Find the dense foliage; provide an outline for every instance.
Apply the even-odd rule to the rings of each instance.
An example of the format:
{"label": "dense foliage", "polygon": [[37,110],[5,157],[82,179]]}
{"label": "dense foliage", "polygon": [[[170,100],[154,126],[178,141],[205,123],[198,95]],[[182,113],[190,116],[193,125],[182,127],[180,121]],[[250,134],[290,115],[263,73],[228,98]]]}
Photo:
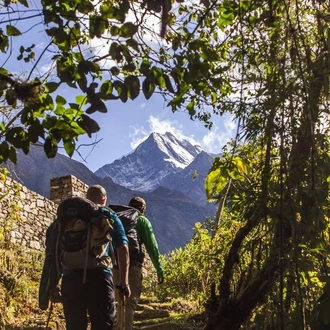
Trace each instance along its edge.
{"label": "dense foliage", "polygon": [[[169,14],[171,7],[170,1],[113,1],[65,0],[57,1],[43,0],[35,5],[25,0],[13,1],[7,0],[2,4],[0,26],[0,52],[6,55],[0,70],[0,84],[1,110],[3,117],[0,127],[0,162],[9,159],[16,163],[16,149],[21,149],[28,154],[31,143],[42,143],[48,157],[55,157],[59,143],[63,143],[65,149],[69,156],[73,154],[79,136],[83,134],[91,135],[99,130],[99,126],[90,116],[95,112],[108,112],[106,102],[119,99],[124,103],[129,99],[133,100],[142,92],[147,100],[157,91],[170,95],[171,100],[170,105],[174,112],[185,104],[191,117],[198,117],[208,123],[209,113],[195,110],[195,102],[187,97],[192,93],[197,99],[207,99],[212,93],[213,103],[217,101],[217,92],[219,85],[213,86],[217,79],[212,77],[211,70],[213,66],[212,62],[218,59],[217,51],[202,41],[192,42],[192,55],[186,59],[183,43],[191,44],[189,38],[180,39],[177,31],[186,29],[186,23],[179,22],[191,9],[185,5]],[[25,37],[36,33],[44,33],[47,46],[37,47],[33,41],[27,46]],[[62,94],[66,87],[74,90],[75,100],[66,100]],[[24,61],[24,72],[15,72],[21,61]],[[165,36],[166,24],[171,26],[163,40],[159,34]],[[47,64],[47,70],[43,73],[40,67]],[[151,20],[156,20],[155,26],[150,25]],[[24,26],[32,26],[27,31]],[[203,58],[203,63],[199,58],[200,54]]]}
{"label": "dense foliage", "polygon": [[[219,203],[219,211],[212,227],[197,227],[196,238],[186,248],[169,257],[169,264],[180,266],[180,272],[169,275],[169,283],[181,283],[205,294],[210,287],[206,329],[234,330],[265,320],[267,328],[288,329],[329,328],[330,297],[327,258],[328,251],[330,162],[329,133],[329,73],[330,53],[329,2],[318,0],[271,0],[267,2],[254,0],[231,1],[227,0],[173,3],[150,0],[132,1],[42,0],[39,8],[28,11],[26,0],[8,1],[3,4],[7,14],[1,16],[0,51],[31,65],[25,80],[13,75],[5,60],[0,72],[1,110],[4,115],[0,127],[0,160],[16,160],[16,147],[28,153],[30,143],[41,141],[49,158],[54,156],[61,141],[70,156],[74,151],[79,135],[95,133],[100,128],[90,116],[96,111],[107,112],[106,102],[116,99],[126,102],[128,98],[135,99],[141,91],[148,100],[155,91],[162,92],[173,112],[184,108],[192,119],[201,119],[210,128],[213,115],[231,114],[238,120],[237,140],[223,149],[223,157],[215,160],[205,184],[208,198]],[[38,53],[33,45],[15,48],[16,54],[12,56],[12,43],[24,34],[20,25],[23,19],[40,19],[50,43]],[[47,53],[54,66],[55,75],[38,76],[36,68]],[[64,85],[76,90],[76,102],[68,102],[59,92]],[[94,52],[90,42],[102,39],[103,52]],[[151,15],[156,19],[158,29],[149,25]],[[187,258],[195,264],[181,262]],[[158,37],[161,26],[163,39]],[[322,288],[324,293],[317,304]],[[223,232],[228,234],[220,240]],[[213,266],[209,269],[206,260]]]}
{"label": "dense foliage", "polygon": [[[17,329],[32,328],[46,324],[47,317],[47,313],[40,310],[37,302],[39,282],[43,257],[42,253],[29,250],[23,250],[12,246],[10,250],[0,247],[0,329]],[[57,318],[58,312],[54,312],[53,320]]]}

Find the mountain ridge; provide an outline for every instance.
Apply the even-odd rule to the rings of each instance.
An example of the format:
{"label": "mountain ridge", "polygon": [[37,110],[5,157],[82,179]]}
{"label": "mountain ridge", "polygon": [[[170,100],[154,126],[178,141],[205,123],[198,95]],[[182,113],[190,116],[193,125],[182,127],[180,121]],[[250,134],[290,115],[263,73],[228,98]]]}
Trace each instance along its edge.
{"label": "mountain ridge", "polygon": [[[50,194],[50,178],[73,175],[88,185],[97,184],[104,186],[108,195],[108,204],[127,204],[132,197],[139,196],[145,199],[147,203],[147,216],[153,225],[161,253],[166,253],[183,246],[188,242],[194,233],[193,228],[195,223],[203,221],[208,217],[213,217],[215,213],[215,206],[206,202],[203,180],[204,173],[210,168],[211,158],[204,152],[194,148],[196,155],[192,161],[181,170],[175,168],[170,171],[167,180],[162,187],[160,178],[159,183],[152,191],[140,191],[136,189],[130,189],[117,183],[110,177],[101,178],[91,171],[85,165],[66,156],[59,154],[54,159],[47,159],[42,147],[33,146],[29,154],[25,156],[24,152],[19,152],[17,166],[10,163],[4,166],[12,172],[11,176],[29,189],[49,198]],[[194,181],[191,174],[196,168],[199,174]],[[156,166],[163,166],[164,159],[160,157]],[[136,170],[132,162],[132,172]],[[140,149],[145,150],[146,146],[142,145]],[[152,148],[148,151],[152,156]],[[153,142],[152,147],[158,147]]]}
{"label": "mountain ridge", "polygon": [[168,132],[163,135],[158,133],[153,133],[135,149],[130,153],[111,163],[103,166],[93,173],[103,178],[109,176],[117,183],[130,189],[134,188],[141,191],[151,191],[160,185],[162,179],[168,175],[179,171],[189,165],[202,150],[200,146],[193,146],[188,140],[180,140],[171,133]]}

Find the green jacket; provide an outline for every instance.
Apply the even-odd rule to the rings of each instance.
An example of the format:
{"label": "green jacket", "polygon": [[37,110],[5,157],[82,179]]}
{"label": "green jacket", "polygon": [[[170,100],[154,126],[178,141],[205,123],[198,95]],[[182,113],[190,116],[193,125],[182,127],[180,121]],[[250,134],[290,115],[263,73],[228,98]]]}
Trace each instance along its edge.
{"label": "green jacket", "polygon": [[140,244],[144,244],[146,250],[149,255],[152,262],[157,272],[157,276],[161,277],[164,276],[164,272],[161,263],[160,255],[158,247],[158,244],[153,231],[153,228],[149,220],[145,216],[141,215],[138,218],[136,226],[137,233]]}

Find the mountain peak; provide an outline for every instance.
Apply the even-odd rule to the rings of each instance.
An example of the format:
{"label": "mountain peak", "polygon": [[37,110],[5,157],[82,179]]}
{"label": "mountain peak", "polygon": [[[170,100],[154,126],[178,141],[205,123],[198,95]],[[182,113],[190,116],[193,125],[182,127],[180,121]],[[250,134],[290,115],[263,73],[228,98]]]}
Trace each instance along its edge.
{"label": "mountain peak", "polygon": [[168,174],[177,172],[188,166],[202,150],[200,146],[193,145],[187,140],[179,138],[169,132],[162,134],[154,132],[131,153],[112,163],[105,165],[94,173],[103,178],[108,176],[112,178],[114,182],[130,189],[136,189],[142,191],[150,191],[157,187],[162,179]]}

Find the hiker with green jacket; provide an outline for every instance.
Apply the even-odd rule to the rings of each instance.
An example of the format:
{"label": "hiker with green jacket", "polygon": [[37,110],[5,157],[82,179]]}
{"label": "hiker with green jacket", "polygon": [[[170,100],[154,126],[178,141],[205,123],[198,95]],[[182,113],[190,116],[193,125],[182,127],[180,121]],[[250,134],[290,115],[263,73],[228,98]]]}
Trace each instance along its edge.
{"label": "hiker with green jacket", "polygon": [[[125,330],[131,330],[133,325],[134,313],[137,307],[142,291],[142,267],[145,256],[140,245],[144,245],[146,250],[157,273],[158,279],[158,285],[164,282],[164,272],[161,263],[160,255],[157,241],[154,234],[152,224],[145,215],[146,207],[146,201],[140,197],[133,197],[129,203],[129,207],[133,208],[139,211],[137,219],[134,225],[136,242],[132,244],[131,234],[126,231],[125,223],[122,220],[129,242],[130,259],[129,278],[129,282],[131,293],[130,297],[127,298],[125,306],[121,304],[117,296],[117,320],[115,329]],[[118,275],[118,271],[114,270],[114,282],[119,281]]]}

